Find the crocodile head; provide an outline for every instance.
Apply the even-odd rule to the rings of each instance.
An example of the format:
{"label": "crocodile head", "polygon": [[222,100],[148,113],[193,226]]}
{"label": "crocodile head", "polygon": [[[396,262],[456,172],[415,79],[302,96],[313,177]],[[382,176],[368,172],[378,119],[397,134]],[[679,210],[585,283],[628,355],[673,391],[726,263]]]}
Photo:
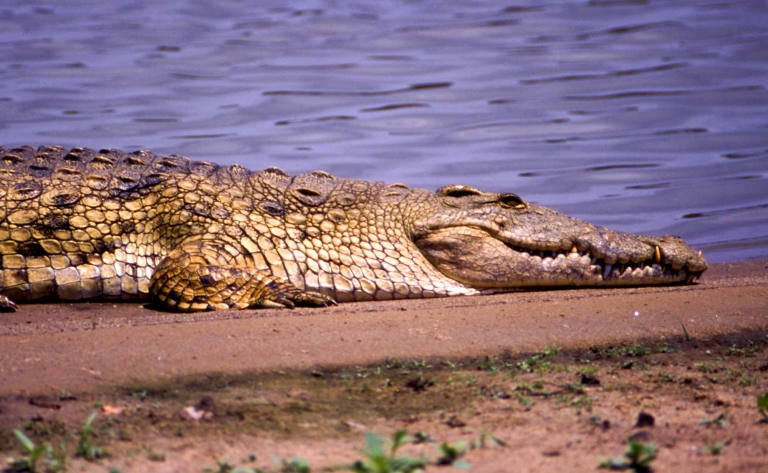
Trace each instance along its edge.
{"label": "crocodile head", "polygon": [[446,276],[471,287],[487,289],[546,286],[604,286],[689,283],[697,279],[708,267],[702,253],[692,250],[680,237],[668,236],[656,237],[635,235],[599,227],[544,207],[533,205],[510,193],[492,194],[468,186],[454,185],[441,188],[429,197],[430,202],[419,207],[424,210],[413,218],[411,238],[430,263]]}

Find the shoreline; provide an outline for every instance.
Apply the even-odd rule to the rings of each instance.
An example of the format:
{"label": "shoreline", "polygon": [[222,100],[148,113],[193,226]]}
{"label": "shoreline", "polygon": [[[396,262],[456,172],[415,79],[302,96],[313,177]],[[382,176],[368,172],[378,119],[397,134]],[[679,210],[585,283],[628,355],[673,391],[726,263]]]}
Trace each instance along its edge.
{"label": "shoreline", "polygon": [[713,264],[698,285],[610,289],[569,289],[517,292],[486,296],[341,304],[335,307],[317,309],[226,311],[181,315],[148,310],[138,303],[68,303],[23,305],[19,312],[0,315],[0,396],[45,394],[105,389],[116,385],[216,373],[231,374],[367,364],[390,358],[458,358],[510,352],[519,353],[556,345],[568,349],[600,344],[658,340],[687,333],[696,338],[768,329],[768,260]]}

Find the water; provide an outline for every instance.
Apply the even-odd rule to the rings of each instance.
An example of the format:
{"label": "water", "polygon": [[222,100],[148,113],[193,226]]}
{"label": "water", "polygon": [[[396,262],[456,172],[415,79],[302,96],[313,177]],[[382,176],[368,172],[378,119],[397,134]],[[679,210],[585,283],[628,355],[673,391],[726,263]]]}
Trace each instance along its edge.
{"label": "water", "polygon": [[60,1],[45,3],[5,0],[0,5],[0,143],[148,149],[222,163],[240,163],[254,170],[276,164],[292,173],[321,169],[343,176],[432,188],[460,182],[492,191],[513,191],[527,199],[606,226],[638,233],[681,235],[715,262],[768,256],[768,3],[764,1],[656,1],[650,0],[510,1],[234,1]]}

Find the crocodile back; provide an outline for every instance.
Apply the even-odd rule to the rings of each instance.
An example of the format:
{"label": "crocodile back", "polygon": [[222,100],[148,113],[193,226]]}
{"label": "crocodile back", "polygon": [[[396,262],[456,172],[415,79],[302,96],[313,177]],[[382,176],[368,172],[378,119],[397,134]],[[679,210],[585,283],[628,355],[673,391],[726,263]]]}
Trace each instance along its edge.
{"label": "crocodile back", "polygon": [[236,186],[231,169],[204,162],[196,162],[177,156],[159,156],[147,151],[126,152],[112,149],[93,150],[85,148],[66,149],[58,146],[33,148],[26,146],[11,149],[0,147],[0,292],[17,301],[53,298],[75,300],[99,297],[132,299],[146,296],[152,269],[166,253],[174,230],[181,239],[185,232],[169,222],[174,212],[162,212],[163,208],[181,210],[182,205],[171,205],[181,195],[179,183],[193,177],[196,186],[204,180],[213,188],[222,185]]}
{"label": "crocodile back", "polygon": [[223,267],[246,268],[286,281],[300,289],[319,292],[342,301],[424,297],[478,292],[439,273],[421,254],[410,239],[410,223],[415,215],[437,209],[434,193],[397,184],[340,179],[321,170],[292,176],[277,167],[252,172],[239,165],[224,166],[173,156],[159,156],[147,151],[69,149],[54,147],[0,149],[0,294],[19,302],[52,298],[71,300],[98,298],[139,299],[149,297],[153,272],[174,249],[190,244],[204,249],[214,263]]}

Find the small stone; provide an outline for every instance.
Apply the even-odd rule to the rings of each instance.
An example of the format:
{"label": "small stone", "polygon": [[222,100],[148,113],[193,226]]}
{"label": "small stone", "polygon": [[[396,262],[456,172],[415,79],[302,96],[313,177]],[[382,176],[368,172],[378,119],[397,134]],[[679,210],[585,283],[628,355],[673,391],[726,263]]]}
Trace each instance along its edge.
{"label": "small stone", "polygon": [[193,406],[185,406],[181,411],[181,417],[186,420],[195,421],[199,421],[203,419],[205,415],[205,411],[199,410]]}
{"label": "small stone", "polygon": [[198,405],[198,409],[209,412],[213,412],[214,402],[214,400],[212,396],[206,396],[201,399],[201,400]]}
{"label": "small stone", "polygon": [[655,423],[655,417],[645,412],[640,412],[638,416],[637,422],[634,427],[638,428],[647,427],[653,427]]}
{"label": "small stone", "polygon": [[125,408],[120,406],[115,406],[106,404],[102,407],[102,411],[106,417],[113,417],[118,416],[122,414]]}
{"label": "small stone", "polygon": [[580,384],[587,386],[599,386],[601,383],[599,379],[593,376],[582,374],[580,382]]}

